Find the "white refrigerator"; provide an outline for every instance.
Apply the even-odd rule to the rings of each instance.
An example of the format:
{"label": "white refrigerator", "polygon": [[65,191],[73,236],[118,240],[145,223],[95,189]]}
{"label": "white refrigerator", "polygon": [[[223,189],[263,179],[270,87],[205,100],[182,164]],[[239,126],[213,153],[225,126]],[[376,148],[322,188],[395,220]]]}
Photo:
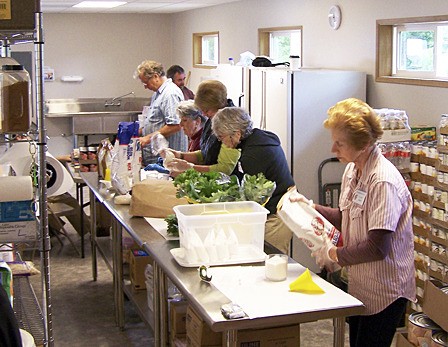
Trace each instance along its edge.
{"label": "white refrigerator", "polygon": [[[335,156],[331,152],[332,141],[329,131],[323,127],[323,122],[327,117],[327,110],[337,102],[350,97],[355,97],[365,101],[366,95],[366,76],[365,72],[316,69],[305,69],[294,71],[288,69],[270,68],[249,68],[249,86],[248,105],[249,111],[254,121],[254,126],[274,132],[279,136],[295,182],[299,192],[318,203],[319,191],[318,173],[320,162]],[[294,259],[314,272],[320,271],[306,246],[294,236],[293,240],[292,255]],[[339,183],[345,166],[339,163],[333,163],[326,170],[322,170],[323,182]]]}
{"label": "white refrigerator", "polygon": [[226,64],[218,64],[215,69],[210,70],[210,77],[207,79],[215,79],[220,81],[226,86],[227,90],[227,97],[231,99],[235,105],[248,109],[248,97],[249,72],[248,68],[242,66]]}

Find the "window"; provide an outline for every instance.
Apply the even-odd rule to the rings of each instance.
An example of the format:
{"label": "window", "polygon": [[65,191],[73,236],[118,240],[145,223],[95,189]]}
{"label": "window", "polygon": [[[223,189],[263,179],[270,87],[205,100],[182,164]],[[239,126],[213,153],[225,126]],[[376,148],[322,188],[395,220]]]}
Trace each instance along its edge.
{"label": "window", "polygon": [[377,45],[376,82],[385,82],[444,87],[448,87],[448,16],[440,16],[436,17],[428,17],[377,21]]}
{"label": "window", "polygon": [[297,27],[267,28],[259,29],[259,54],[262,55],[269,56],[273,63],[289,61],[290,55],[298,55],[302,58],[302,26]]}
{"label": "window", "polygon": [[432,24],[410,25],[396,26],[394,35],[396,51],[394,60],[395,64],[394,74],[398,76],[403,76],[446,79],[448,78],[448,24],[440,25]]}
{"label": "window", "polygon": [[198,67],[211,68],[215,67],[219,62],[219,32],[209,32],[207,33],[193,33],[193,59],[194,67]]}

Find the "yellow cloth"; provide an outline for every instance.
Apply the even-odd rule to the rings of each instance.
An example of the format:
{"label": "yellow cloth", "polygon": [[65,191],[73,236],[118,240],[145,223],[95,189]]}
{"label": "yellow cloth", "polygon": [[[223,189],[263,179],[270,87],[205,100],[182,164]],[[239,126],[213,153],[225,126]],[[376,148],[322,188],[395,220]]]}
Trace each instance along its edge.
{"label": "yellow cloth", "polygon": [[313,280],[310,273],[309,269],[307,268],[304,273],[301,274],[297,279],[290,283],[289,287],[291,291],[295,292],[299,292],[309,294],[321,294],[325,293],[323,289],[320,288]]}

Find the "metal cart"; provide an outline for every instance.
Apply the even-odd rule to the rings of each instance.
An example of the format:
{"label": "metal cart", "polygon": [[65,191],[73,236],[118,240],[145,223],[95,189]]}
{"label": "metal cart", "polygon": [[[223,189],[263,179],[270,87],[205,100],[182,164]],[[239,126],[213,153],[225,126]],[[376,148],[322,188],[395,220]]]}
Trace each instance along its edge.
{"label": "metal cart", "polygon": [[324,168],[327,164],[334,163],[339,163],[339,160],[335,157],[334,157],[323,160],[319,166],[318,171],[318,180],[319,190],[318,188],[319,196],[319,204],[322,205],[332,207],[338,207],[339,198],[341,187],[341,183],[323,183],[323,172]]}

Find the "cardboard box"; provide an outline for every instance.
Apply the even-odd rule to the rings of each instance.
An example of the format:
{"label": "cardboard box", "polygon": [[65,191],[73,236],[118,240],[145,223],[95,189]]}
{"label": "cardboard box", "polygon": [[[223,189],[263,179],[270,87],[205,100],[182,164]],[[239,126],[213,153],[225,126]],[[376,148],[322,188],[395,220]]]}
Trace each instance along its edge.
{"label": "cardboard box", "polygon": [[37,239],[37,225],[36,221],[25,221],[23,222],[10,222],[0,223],[0,242],[18,242],[33,241]]}
{"label": "cardboard box", "polygon": [[188,301],[170,301],[170,331],[171,339],[173,340],[177,337],[185,336],[187,332],[186,327],[186,317],[188,305]]}
{"label": "cardboard box", "polygon": [[35,221],[35,214],[32,210],[33,202],[32,200],[26,200],[24,201],[16,201],[0,202],[0,223],[14,222]]}
{"label": "cardboard box", "polygon": [[[254,346],[261,347],[296,347],[300,346],[300,325],[289,326],[273,328],[261,329],[242,330],[238,331],[237,344],[238,347],[250,347]],[[222,333],[217,333],[212,331],[189,305],[187,311],[186,332],[187,346],[192,347],[201,347],[205,346],[209,347],[222,346]]]}
{"label": "cardboard box", "polygon": [[152,264],[152,260],[150,256],[144,251],[140,250],[132,250],[130,253],[130,278],[134,289],[139,290],[146,289],[146,282],[145,271],[147,264]]}
{"label": "cardboard box", "polygon": [[19,1],[11,0],[2,1],[3,5],[0,12],[0,30],[14,30],[18,31],[25,30],[33,30],[35,27],[35,13],[40,11],[40,0],[21,0]]}
{"label": "cardboard box", "polygon": [[443,285],[442,283],[436,280],[427,280],[425,283],[423,305],[423,311],[426,315],[443,329],[448,332],[448,294],[440,289]]}
{"label": "cardboard box", "polygon": [[0,202],[0,242],[18,242],[35,240],[37,235],[37,227],[35,214],[32,209],[33,203],[30,199],[25,201],[16,201]]}
{"label": "cardboard box", "polygon": [[411,128],[411,141],[431,141],[436,140],[436,127],[426,126],[416,126]]}
{"label": "cardboard box", "polygon": [[237,346],[240,347],[250,347],[254,346],[261,347],[296,347],[300,346],[300,325],[295,325],[293,326],[289,326],[273,328],[252,330],[246,330],[238,331]]}
{"label": "cardboard box", "polygon": [[188,306],[186,313],[186,324],[187,342],[187,346],[221,346],[222,338],[222,333],[218,333],[211,330],[208,326],[194,310],[191,306]]}
{"label": "cardboard box", "polygon": [[407,337],[407,333],[397,333],[396,338],[396,347],[416,347],[412,343],[408,341]]}

